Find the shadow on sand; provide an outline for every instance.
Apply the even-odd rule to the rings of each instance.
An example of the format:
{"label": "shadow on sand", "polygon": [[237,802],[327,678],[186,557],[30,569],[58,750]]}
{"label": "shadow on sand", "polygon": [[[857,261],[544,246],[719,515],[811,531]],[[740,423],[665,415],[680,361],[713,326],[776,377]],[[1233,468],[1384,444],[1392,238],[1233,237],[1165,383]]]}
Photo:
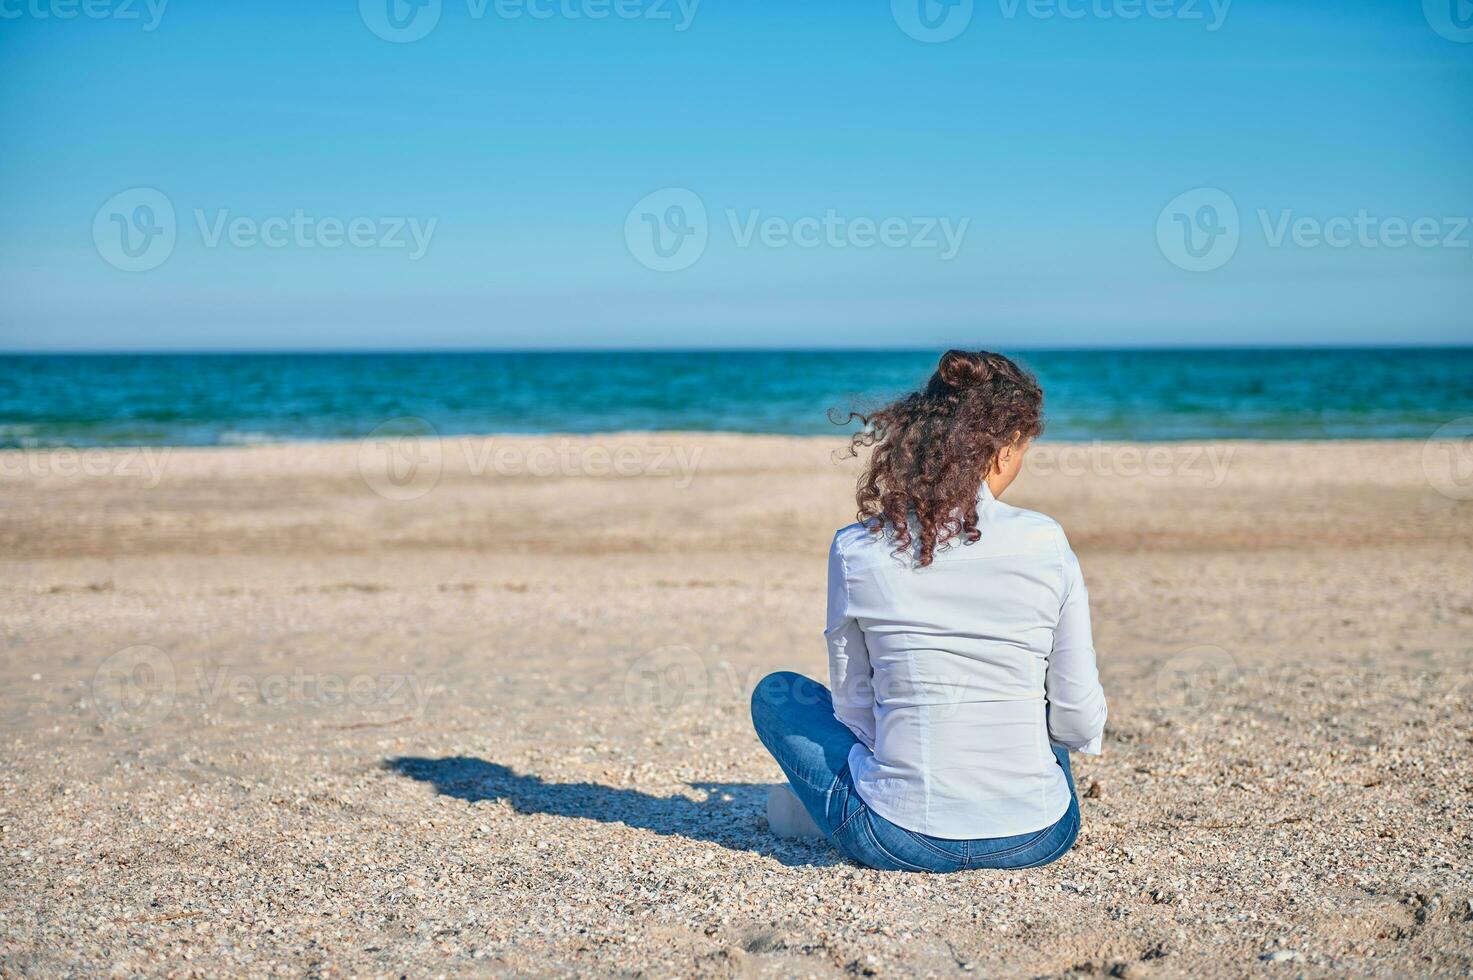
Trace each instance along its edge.
{"label": "shadow on sand", "polygon": [[765,814],[767,783],[691,783],[691,787],[709,794],[701,803],[682,796],[661,797],[639,791],[584,782],[568,783],[547,782],[538,776],[517,774],[507,766],[472,757],[443,758],[397,757],[385,761],[384,768],[413,779],[432,784],[439,793],[471,802],[505,799],[518,813],[551,815],[623,824],[662,835],[716,843],[728,849],[762,854],[789,866],[828,866],[842,863],[844,859],[824,842],[786,841],[772,836],[758,819]]}

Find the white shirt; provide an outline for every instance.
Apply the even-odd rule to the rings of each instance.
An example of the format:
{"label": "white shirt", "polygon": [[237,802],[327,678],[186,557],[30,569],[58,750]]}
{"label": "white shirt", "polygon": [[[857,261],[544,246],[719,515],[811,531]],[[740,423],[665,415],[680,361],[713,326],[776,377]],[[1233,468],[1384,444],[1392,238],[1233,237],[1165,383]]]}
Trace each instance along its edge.
{"label": "white shirt", "polygon": [[850,752],[849,763],[856,790],[872,810],[905,829],[941,838],[972,839],[1010,836],[1045,829],[1065,814],[1070,802],[1068,785],[1050,747],[1050,741],[1096,755],[1107,714],[1092,642],[1087,594],[1078,563],[1060,526],[1052,518],[997,501],[984,484],[978,500],[979,541],[968,545],[958,539],[937,550],[932,566],[919,569],[894,555],[890,531],[877,536],[858,523],[837,531],[830,554],[827,639],[835,714],[861,740]]}

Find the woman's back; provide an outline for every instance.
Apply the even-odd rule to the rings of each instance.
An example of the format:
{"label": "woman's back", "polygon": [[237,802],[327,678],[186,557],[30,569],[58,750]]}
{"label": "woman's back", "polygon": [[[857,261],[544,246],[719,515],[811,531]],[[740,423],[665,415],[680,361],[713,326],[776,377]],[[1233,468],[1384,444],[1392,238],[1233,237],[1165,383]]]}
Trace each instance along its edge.
{"label": "woman's back", "polygon": [[831,555],[828,635],[836,714],[861,737],[849,760],[858,792],[875,811],[905,828],[937,837],[960,839],[1017,835],[1049,826],[1069,808],[1070,791],[1050,747],[1050,720],[1054,742],[1084,748],[1103,727],[1105,704],[1098,682],[1089,630],[1087,598],[1075,559],[1060,526],[1048,517],[996,501],[984,485],[977,501],[977,540],[969,544],[956,540],[937,550],[932,563],[922,568],[895,554],[894,536],[854,524],[837,533]]}

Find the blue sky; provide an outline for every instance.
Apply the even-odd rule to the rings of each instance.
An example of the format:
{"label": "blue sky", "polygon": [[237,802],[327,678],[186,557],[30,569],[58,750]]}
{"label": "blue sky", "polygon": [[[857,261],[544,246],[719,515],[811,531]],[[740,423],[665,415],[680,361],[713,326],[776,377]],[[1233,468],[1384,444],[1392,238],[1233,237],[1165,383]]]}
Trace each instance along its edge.
{"label": "blue sky", "polygon": [[295,3],[92,0],[88,17],[77,0],[3,0],[0,14],[0,349],[883,346],[1102,347],[1147,345],[1473,343],[1473,115],[1473,8],[1464,0],[1352,4],[1296,0],[1032,0],[814,2],[631,0],[319,0]]}

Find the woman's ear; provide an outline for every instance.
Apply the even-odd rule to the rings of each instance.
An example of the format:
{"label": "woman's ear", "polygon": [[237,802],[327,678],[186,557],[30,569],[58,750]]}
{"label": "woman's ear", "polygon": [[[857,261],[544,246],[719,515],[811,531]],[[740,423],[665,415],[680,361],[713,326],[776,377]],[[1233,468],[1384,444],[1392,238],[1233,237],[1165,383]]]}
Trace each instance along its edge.
{"label": "woman's ear", "polygon": [[1015,455],[1022,450],[1022,432],[1015,432],[1012,441],[998,451],[994,458],[994,468],[996,472],[1002,472],[1003,468],[1011,463]]}

